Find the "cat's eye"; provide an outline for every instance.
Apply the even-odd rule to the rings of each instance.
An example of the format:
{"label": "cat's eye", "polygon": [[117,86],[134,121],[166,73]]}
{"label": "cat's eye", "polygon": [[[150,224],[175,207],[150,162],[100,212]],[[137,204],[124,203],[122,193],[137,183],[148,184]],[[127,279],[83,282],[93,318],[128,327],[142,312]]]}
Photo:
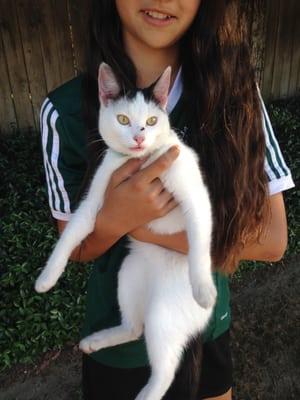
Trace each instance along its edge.
{"label": "cat's eye", "polygon": [[117,116],[118,122],[123,125],[129,125],[130,122],[128,117],[126,115],[120,114],[118,115]]}
{"label": "cat's eye", "polygon": [[153,116],[151,117],[149,117],[146,122],[147,125],[152,126],[156,124],[157,122],[157,117]]}

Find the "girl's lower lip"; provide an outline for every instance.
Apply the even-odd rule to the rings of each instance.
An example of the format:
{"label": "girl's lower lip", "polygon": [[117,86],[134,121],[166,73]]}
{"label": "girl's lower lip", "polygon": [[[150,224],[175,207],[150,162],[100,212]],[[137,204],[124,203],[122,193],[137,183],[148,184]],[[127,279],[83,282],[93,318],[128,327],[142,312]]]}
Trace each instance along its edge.
{"label": "girl's lower lip", "polygon": [[145,21],[152,26],[161,27],[167,26],[171,24],[175,21],[175,17],[174,17],[163,19],[154,18],[150,16],[143,11],[141,12]]}

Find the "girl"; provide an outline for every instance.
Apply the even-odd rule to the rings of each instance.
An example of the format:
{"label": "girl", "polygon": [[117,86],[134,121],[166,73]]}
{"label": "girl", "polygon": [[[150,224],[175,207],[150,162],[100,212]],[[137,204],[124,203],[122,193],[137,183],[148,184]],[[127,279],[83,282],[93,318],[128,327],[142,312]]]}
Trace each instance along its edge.
{"label": "girl", "polygon": [[[89,58],[86,73],[65,84],[48,95],[42,107],[41,117],[44,157],[50,208],[61,232],[76,206],[87,166],[90,176],[98,161],[102,150],[101,146],[88,146],[92,153],[88,155],[86,132],[98,139],[97,124],[98,104],[97,73],[100,62],[105,61],[112,67],[125,91],[134,87],[147,87],[155,81],[168,65],[172,65],[173,77],[167,108],[172,125],[198,153],[210,192],[214,213],[214,236],[212,252],[216,269],[215,276],[218,298],[213,317],[204,337],[201,383],[198,389],[198,399],[231,399],[232,373],[229,343],[230,309],[227,273],[233,272],[239,260],[278,260],[283,255],[287,241],[285,212],[281,191],[293,186],[289,170],[283,160],[256,85],[244,36],[243,23],[233,0],[95,0],[91,9]],[[126,233],[139,240],[153,243],[184,253],[189,252],[185,232],[166,236],[153,234],[143,227],[146,223],[169,212],[175,205],[170,194],[166,192],[158,178],[177,156],[176,149],[172,149],[146,169],[140,170],[142,161],[130,160],[114,174],[107,189],[105,203],[97,217],[94,232],[72,253],[72,259],[81,261],[96,260],[88,285],[87,308],[83,336],[107,327],[119,324],[120,317],[116,297],[116,280],[118,269],[126,252]],[[83,358],[83,391],[85,400],[108,399],[133,399],[148,379],[147,357],[143,339],[99,351]],[[188,400],[181,392],[180,384],[168,392],[164,399]]]}

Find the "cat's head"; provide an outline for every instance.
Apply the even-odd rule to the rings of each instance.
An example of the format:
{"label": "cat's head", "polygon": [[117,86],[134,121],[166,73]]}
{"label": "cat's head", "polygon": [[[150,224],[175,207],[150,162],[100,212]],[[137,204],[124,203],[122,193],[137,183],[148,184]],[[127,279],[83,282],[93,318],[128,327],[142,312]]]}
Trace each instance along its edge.
{"label": "cat's head", "polygon": [[118,152],[134,157],[142,157],[152,152],[160,147],[165,141],[170,132],[170,127],[168,117],[165,110],[170,82],[171,67],[168,67],[154,85],[146,90],[138,90],[124,94],[121,89],[115,76],[111,68],[107,64],[102,63],[99,68],[98,83],[100,104],[101,104],[99,116],[99,130],[103,139],[109,147]]}

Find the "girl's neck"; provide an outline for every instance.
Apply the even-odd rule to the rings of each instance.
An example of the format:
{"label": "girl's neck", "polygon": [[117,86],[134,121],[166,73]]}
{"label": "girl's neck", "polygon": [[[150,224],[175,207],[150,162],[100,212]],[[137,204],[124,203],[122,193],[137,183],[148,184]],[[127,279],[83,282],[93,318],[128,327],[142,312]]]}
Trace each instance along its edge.
{"label": "girl's neck", "polygon": [[179,69],[179,49],[178,44],[168,48],[160,49],[151,48],[137,40],[132,36],[125,33],[123,37],[126,52],[136,67],[137,75],[137,86],[140,88],[148,87],[160,76],[167,66],[171,66],[172,70],[171,83],[170,87],[172,87]]}

